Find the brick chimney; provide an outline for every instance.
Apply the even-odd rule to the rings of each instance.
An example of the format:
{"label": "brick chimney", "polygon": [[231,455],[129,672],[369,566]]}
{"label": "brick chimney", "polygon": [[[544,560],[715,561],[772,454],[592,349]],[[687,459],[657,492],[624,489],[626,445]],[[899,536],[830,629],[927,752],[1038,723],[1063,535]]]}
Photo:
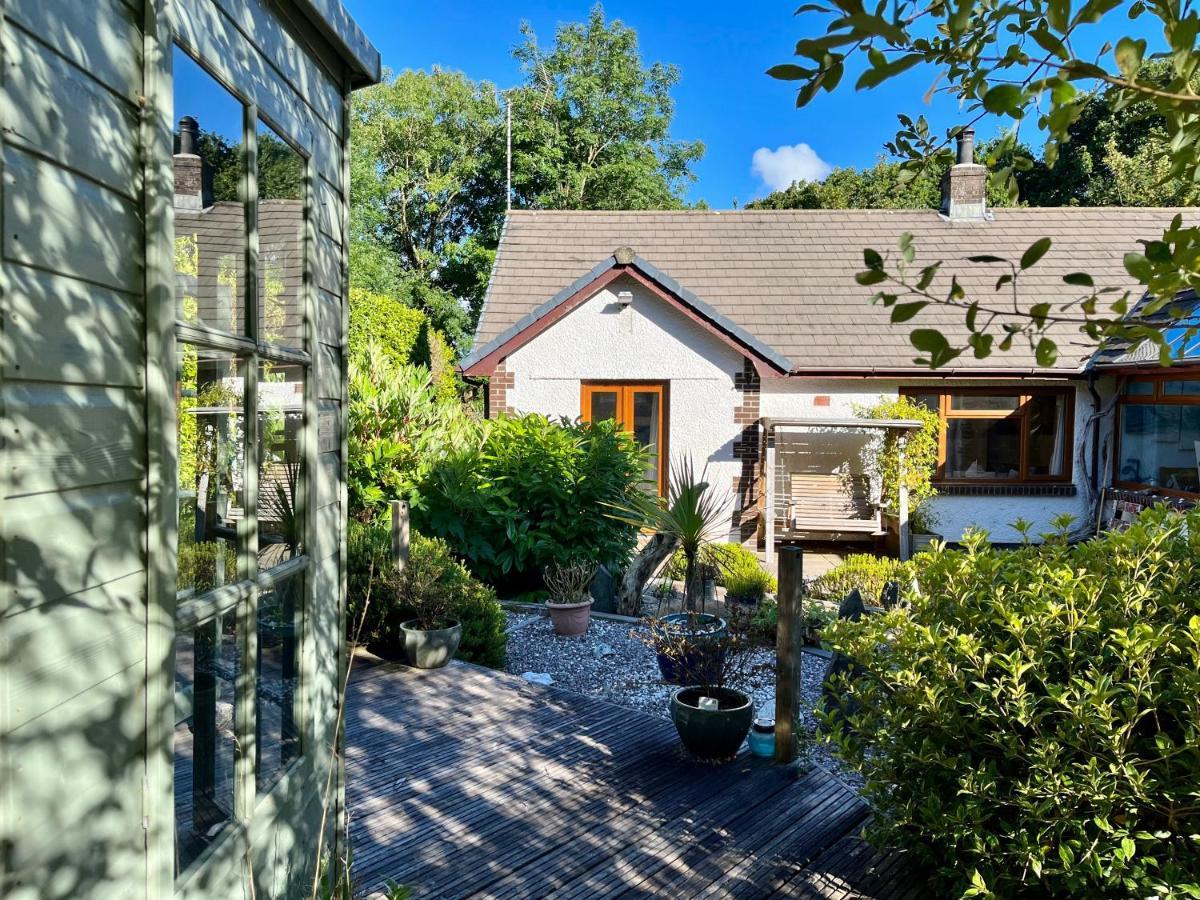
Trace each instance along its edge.
{"label": "brick chimney", "polygon": [[942,184],[941,213],[952,220],[982,221],[988,218],[986,209],[987,167],[974,163],[974,130],[964,127],[957,136],[957,161],[943,177]]}
{"label": "brick chimney", "polygon": [[190,116],[185,116],[179,120],[178,139],[178,149],[174,157],[174,200],[176,208],[192,210],[200,210],[204,208],[204,168],[202,160],[198,153],[199,126],[197,120]]}

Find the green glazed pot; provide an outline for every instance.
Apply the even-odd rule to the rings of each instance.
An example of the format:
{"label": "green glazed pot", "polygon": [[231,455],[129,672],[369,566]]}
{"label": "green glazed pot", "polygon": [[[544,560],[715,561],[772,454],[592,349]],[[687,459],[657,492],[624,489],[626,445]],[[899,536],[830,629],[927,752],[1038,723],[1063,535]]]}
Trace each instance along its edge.
{"label": "green glazed pot", "polygon": [[[733,760],[751,728],[754,713],[752,697],[730,688],[703,687],[691,686],[674,691],[670,701],[672,718],[683,744],[691,754],[702,760],[718,762]],[[717,698],[718,706],[717,710],[703,710],[698,707],[700,697]]]}
{"label": "green glazed pot", "polygon": [[421,669],[435,669],[447,665],[456,653],[462,636],[462,625],[458,623],[444,629],[424,630],[416,628],[417,620],[411,620],[400,625],[404,636],[405,654],[408,664]]}

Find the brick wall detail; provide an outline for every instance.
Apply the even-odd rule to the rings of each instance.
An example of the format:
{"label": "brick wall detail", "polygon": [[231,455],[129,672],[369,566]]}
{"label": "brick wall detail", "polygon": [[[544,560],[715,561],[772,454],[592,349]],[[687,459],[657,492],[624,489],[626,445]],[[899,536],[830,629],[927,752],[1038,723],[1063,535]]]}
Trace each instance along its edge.
{"label": "brick wall detail", "polygon": [[512,409],[509,405],[508,391],[514,386],[514,374],[506,370],[503,360],[496,367],[488,382],[488,414],[490,418],[496,418],[502,413],[511,413]]}

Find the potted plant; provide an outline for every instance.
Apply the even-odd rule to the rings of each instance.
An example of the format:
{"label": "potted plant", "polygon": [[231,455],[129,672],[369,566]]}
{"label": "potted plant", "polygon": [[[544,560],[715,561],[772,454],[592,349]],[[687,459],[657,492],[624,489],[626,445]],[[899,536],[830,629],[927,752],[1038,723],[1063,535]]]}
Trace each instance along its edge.
{"label": "potted plant", "polygon": [[683,745],[694,756],[704,761],[721,762],[732,760],[747,737],[754,719],[754,697],[732,685],[746,669],[753,645],[747,630],[726,627],[719,635],[702,638],[699,657],[703,663],[697,668],[690,663],[697,658],[696,641],[691,634],[677,632],[653,637],[658,652],[670,658],[690,683],[676,690],[670,698],[671,716]]}
{"label": "potted plant", "polygon": [[423,669],[435,669],[447,665],[457,652],[462,636],[462,624],[451,618],[450,613],[454,597],[452,588],[442,579],[446,566],[439,561],[429,561],[426,565],[410,567],[402,576],[399,589],[401,603],[414,611],[414,617],[400,624],[407,664]]}
{"label": "potted plant", "polygon": [[697,669],[718,651],[712,641],[726,632],[727,622],[703,611],[702,551],[721,527],[729,522],[729,495],[715,491],[708,482],[706,468],[697,474],[691,457],[683,457],[671,466],[667,498],[642,494],[626,506],[614,506],[613,518],[656,532],[678,547],[684,558],[684,612],[667,615],[655,621],[648,632],[653,639],[676,644],[681,640],[691,654],[683,666],[669,654],[658,653],[659,666],[663,678],[670,683],[682,684],[683,669]]}
{"label": "potted plant", "polygon": [[935,540],[940,541],[944,540],[943,536],[936,532],[937,518],[935,513],[929,504],[924,504],[913,509],[910,519],[910,526],[913,554],[929,550]]}
{"label": "potted plant", "polygon": [[549,594],[546,605],[554,630],[559,636],[578,636],[585,633],[589,625],[593,599],[590,593],[590,587],[597,570],[596,563],[583,560],[575,560],[564,563],[556,563],[543,570],[543,579]]}

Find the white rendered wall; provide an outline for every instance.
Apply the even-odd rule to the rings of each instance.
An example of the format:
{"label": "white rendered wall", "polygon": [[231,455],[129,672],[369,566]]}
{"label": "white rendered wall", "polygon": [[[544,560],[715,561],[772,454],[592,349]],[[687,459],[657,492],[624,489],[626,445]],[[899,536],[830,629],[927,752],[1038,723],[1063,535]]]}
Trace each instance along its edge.
{"label": "white rendered wall", "polygon": [[[1074,447],[1072,451],[1073,473],[1079,494],[1072,497],[1038,496],[941,496],[933,501],[938,531],[949,540],[958,540],[967,528],[973,527],[986,529],[994,542],[1016,542],[1021,536],[1010,524],[1021,518],[1033,523],[1033,535],[1053,530],[1051,522],[1058,514],[1071,513],[1080,523],[1088,515],[1086,486],[1087,470],[1080,458],[1080,447],[1088,447],[1091,437],[1090,428],[1085,427],[1092,408],[1091,396],[1084,386],[1077,386],[1075,398]],[[931,387],[980,386],[1012,387],[1061,386],[1061,382],[1035,380],[982,382],[978,380],[928,379],[883,380],[843,379],[763,379],[761,394],[761,413],[768,418],[846,417],[854,415],[854,407],[874,404],[882,396],[897,397],[901,386],[912,387],[925,383]],[[818,395],[829,399],[829,406],[817,406],[814,401]]]}
{"label": "white rendered wall", "polygon": [[[690,455],[698,467],[707,464],[709,481],[729,494],[731,513],[734,499],[733,486],[742,466],[733,456],[733,443],[740,432],[734,421],[734,410],[741,402],[741,394],[734,386],[734,375],[742,370],[743,357],[634,281],[622,277],[507,357],[504,369],[514,375],[507,402],[516,413],[532,412],[575,419],[581,415],[581,381],[599,380],[668,382],[668,453],[672,461]],[[633,302],[627,307],[618,303],[617,291],[633,292]]]}

